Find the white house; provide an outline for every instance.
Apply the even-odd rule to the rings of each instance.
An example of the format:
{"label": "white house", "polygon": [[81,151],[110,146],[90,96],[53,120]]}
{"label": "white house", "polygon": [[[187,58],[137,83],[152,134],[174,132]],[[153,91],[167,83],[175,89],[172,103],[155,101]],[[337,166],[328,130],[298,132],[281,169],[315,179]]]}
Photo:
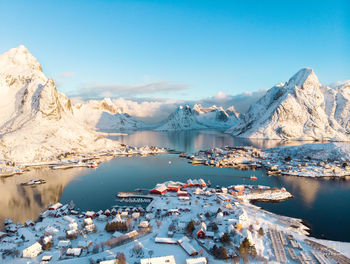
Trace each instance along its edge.
{"label": "white house", "polygon": [[143,228],[147,228],[149,226],[149,222],[147,221],[143,221],[139,223],[138,227]]}
{"label": "white house", "polygon": [[40,243],[38,242],[35,243],[23,250],[22,254],[24,258],[34,258],[38,256],[42,251],[42,247]]}
{"label": "white house", "polygon": [[248,226],[250,222],[249,223],[249,219],[248,215],[244,209],[242,209],[242,213],[241,213],[238,218],[240,225],[241,223],[243,227],[247,227]]}
{"label": "white house", "polygon": [[136,212],[132,213],[132,218],[136,220],[137,219],[140,217],[140,213],[139,212]]}
{"label": "white house", "polygon": [[71,241],[69,240],[60,240],[58,243],[58,247],[61,248],[67,247],[71,246]]}
{"label": "white house", "polygon": [[189,256],[194,256],[198,254],[198,253],[191,243],[188,237],[185,236],[179,240],[178,239],[178,243],[184,250]]}
{"label": "white house", "polygon": [[81,255],[82,251],[82,249],[80,248],[68,248],[66,252],[66,255],[69,256],[79,257]]}
{"label": "white house", "polygon": [[223,218],[223,213],[221,212],[219,212],[216,217],[217,224],[222,224]]}

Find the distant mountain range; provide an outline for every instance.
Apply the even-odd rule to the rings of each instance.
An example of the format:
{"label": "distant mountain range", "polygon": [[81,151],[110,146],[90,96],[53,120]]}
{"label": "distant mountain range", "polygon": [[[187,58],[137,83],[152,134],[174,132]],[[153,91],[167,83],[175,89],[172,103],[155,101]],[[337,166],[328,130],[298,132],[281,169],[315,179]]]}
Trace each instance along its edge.
{"label": "distant mountain range", "polygon": [[123,112],[123,109],[114,104],[111,99],[107,98],[101,100],[91,100],[84,103],[78,103],[73,106],[73,112],[75,117],[84,122],[91,128],[102,131],[115,130],[123,131],[128,130],[136,130],[149,129],[161,131],[186,130],[195,129],[206,129],[210,128],[217,129],[228,129],[237,123],[239,114],[231,107],[225,111],[222,107],[213,106],[205,108],[200,105],[196,104],[192,108],[188,105],[180,106],[164,120],[156,124],[147,124],[138,120],[137,120],[128,114]]}
{"label": "distant mountain range", "polygon": [[204,107],[198,104],[191,107],[187,105],[178,107],[168,118],[157,124],[146,124],[129,115],[109,99],[99,100],[93,100],[73,105],[68,97],[57,91],[54,81],[43,73],[40,63],[29,52],[24,46],[20,46],[0,55],[0,95],[2,99],[0,103],[0,157],[4,158],[25,161],[39,160],[52,155],[73,150],[83,152],[116,147],[120,143],[104,138],[97,130],[128,130],[151,129],[160,131],[202,129],[226,129],[226,132],[239,137],[268,139],[323,140],[350,141],[350,81],[339,82],[329,86],[322,85],[312,69],[306,68],[296,73],[288,82],[276,85],[270,89],[244,114],[237,113],[232,106],[226,110],[218,106]]}

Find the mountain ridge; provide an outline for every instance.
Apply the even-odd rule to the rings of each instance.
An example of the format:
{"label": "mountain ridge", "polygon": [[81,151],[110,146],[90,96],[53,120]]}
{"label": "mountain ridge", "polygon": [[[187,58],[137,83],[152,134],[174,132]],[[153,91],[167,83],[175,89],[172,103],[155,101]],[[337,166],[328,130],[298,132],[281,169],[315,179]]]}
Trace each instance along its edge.
{"label": "mountain ridge", "polygon": [[29,162],[43,160],[55,155],[70,151],[83,152],[97,151],[106,148],[114,148],[119,146],[118,142],[104,138],[99,134],[89,129],[81,122],[73,116],[72,105],[70,99],[62,93],[58,92],[53,79],[46,77],[39,62],[25,47],[22,45],[0,55],[0,96],[7,99],[0,102],[0,158],[7,159],[23,162]]}
{"label": "mountain ridge", "polygon": [[[249,108],[248,112],[242,117],[236,126],[229,129],[226,132],[236,136],[251,138],[289,140],[322,140],[345,141],[349,140],[350,127],[348,123],[344,126],[339,124],[343,121],[334,114],[338,109],[338,115],[349,116],[350,102],[350,98],[349,94],[343,94],[348,89],[347,85],[335,90],[327,86],[321,85],[313,70],[309,68],[303,68],[294,75],[285,83],[276,85],[267,91],[265,95]],[[340,102],[340,95],[343,95],[344,102]]]}

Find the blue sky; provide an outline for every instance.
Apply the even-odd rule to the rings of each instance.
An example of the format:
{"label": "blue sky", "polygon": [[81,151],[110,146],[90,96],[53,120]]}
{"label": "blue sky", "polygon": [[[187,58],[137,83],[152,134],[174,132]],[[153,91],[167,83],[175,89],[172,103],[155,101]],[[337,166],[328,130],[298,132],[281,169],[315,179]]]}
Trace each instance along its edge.
{"label": "blue sky", "polygon": [[321,82],[326,84],[340,80],[350,79],[350,1],[177,1],[1,1],[0,54],[23,43],[40,61],[46,74],[54,78],[60,90],[70,95],[140,97],[156,98],[163,97],[179,99],[194,100],[211,96],[221,92],[232,95],[271,87],[278,82],[285,81],[301,68],[306,66],[314,68]]}

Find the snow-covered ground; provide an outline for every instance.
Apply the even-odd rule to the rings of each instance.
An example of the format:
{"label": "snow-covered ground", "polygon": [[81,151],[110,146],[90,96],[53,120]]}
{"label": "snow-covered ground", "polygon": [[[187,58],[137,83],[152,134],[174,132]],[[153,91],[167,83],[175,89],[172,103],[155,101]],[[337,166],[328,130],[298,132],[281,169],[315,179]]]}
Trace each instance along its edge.
{"label": "snow-covered ground", "polygon": [[[0,250],[3,254],[3,263],[39,263],[43,256],[52,256],[52,263],[88,263],[92,260],[115,259],[118,253],[124,253],[127,263],[138,263],[144,258],[174,255],[177,263],[183,263],[190,257],[187,252],[192,252],[198,257],[206,257],[212,263],[225,263],[218,257],[213,257],[213,246],[226,248],[225,257],[238,256],[242,259],[245,254],[243,241],[247,241],[248,257],[251,263],[260,262],[273,262],[277,260],[293,263],[291,251],[299,258],[312,257],[314,253],[323,255],[323,251],[313,248],[305,239],[314,239],[305,236],[308,229],[297,219],[273,214],[249,203],[248,196],[252,200],[257,187],[237,185],[213,189],[206,186],[199,180],[190,180],[186,183],[168,181],[157,186],[164,185],[168,190],[164,195],[150,194],[143,195],[153,199],[146,209],[138,207],[120,207],[116,209],[94,212],[78,212],[68,205],[54,204],[41,214],[41,218],[35,222],[28,221],[26,227],[6,221],[7,234],[0,234]],[[330,241],[314,240],[340,252],[346,253],[349,245]],[[125,224],[128,230],[108,233],[105,229],[106,223],[114,223]],[[22,258],[22,251],[34,244],[35,250],[29,251],[34,258]],[[280,195],[277,190],[277,196],[270,195],[264,198],[274,200],[279,199]],[[70,253],[69,247],[79,254],[74,257],[66,255]],[[330,263],[335,263],[331,256],[324,257]],[[259,190],[268,190],[268,187],[260,186]],[[182,189],[178,192],[174,191],[177,187]],[[278,191],[288,194],[284,189]],[[193,224],[189,230],[191,220]]]}
{"label": "snow-covered ground", "polygon": [[267,169],[269,174],[288,175],[308,177],[326,177],[330,178],[339,177],[344,177],[346,178],[350,176],[350,145],[345,143],[317,143],[313,144],[307,144],[295,146],[288,146],[264,149],[260,149],[252,147],[225,147],[224,149],[216,148],[198,152],[194,154],[180,154],[180,156],[189,158],[192,164],[203,164],[209,166],[217,166],[239,168],[259,168],[263,167]]}
{"label": "snow-covered ground", "polygon": [[[302,254],[310,254],[313,249],[304,240],[308,229],[297,219],[276,215],[249,203],[249,199],[255,199],[256,187],[239,185],[224,187],[219,190],[206,187],[201,180],[190,180],[186,183],[174,182],[169,181],[162,184],[169,191],[162,195],[143,194],[153,199],[146,209],[121,207],[117,209],[95,212],[78,212],[68,205],[54,204],[41,214],[41,219],[35,222],[28,221],[26,227],[6,221],[7,236],[3,236],[0,243],[0,251],[4,254],[3,263],[25,263],[29,260],[38,263],[43,256],[52,256],[52,262],[69,263],[87,263],[91,260],[114,259],[119,253],[123,252],[128,263],[138,263],[142,258],[174,255],[177,263],[183,263],[189,258],[188,251],[206,257],[213,263],[221,263],[221,260],[213,256],[213,246],[226,248],[226,257],[241,256],[245,255],[242,244],[245,240],[249,241],[249,250],[255,257],[249,256],[250,262],[269,261],[285,258],[289,262],[293,260],[287,253],[287,248],[294,251],[300,258]],[[105,229],[106,223],[124,223],[128,230],[108,233]],[[34,258],[21,258],[24,250],[34,244],[38,251],[30,251]],[[80,254],[75,257],[68,256],[70,247]],[[281,195],[276,192],[277,196],[269,195],[266,199],[276,200]],[[188,229],[189,221],[193,221],[193,229]],[[268,190],[268,187],[260,186],[259,190]],[[180,192],[172,191],[175,187],[181,188]],[[282,192],[290,195],[287,191],[279,190]],[[278,252],[276,247],[283,247]],[[228,237],[224,241],[223,236]],[[335,263],[330,259],[330,263]]]}

